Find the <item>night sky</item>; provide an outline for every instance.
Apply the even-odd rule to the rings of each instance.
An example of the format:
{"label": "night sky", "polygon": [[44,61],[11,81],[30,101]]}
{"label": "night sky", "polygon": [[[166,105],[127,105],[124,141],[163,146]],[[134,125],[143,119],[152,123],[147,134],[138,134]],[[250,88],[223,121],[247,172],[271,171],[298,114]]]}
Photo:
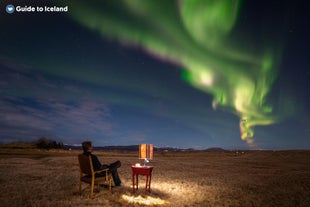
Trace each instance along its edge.
{"label": "night sky", "polygon": [[173,147],[203,149],[214,147],[229,149],[310,149],[310,140],[309,81],[310,77],[309,58],[309,17],[305,1],[241,1],[231,0],[223,1],[201,0],[178,1],[168,0],[111,0],[86,2],[82,0],[70,1],[27,1],[27,6],[68,6],[69,12],[61,13],[15,12],[9,15],[5,10],[7,4],[26,6],[18,1],[0,1],[0,42],[0,135],[1,143],[9,143],[13,141],[31,141],[43,136],[68,144],[79,144],[84,140],[91,140],[96,146],[119,145],[134,145],[142,143],[151,143],[159,147]]}

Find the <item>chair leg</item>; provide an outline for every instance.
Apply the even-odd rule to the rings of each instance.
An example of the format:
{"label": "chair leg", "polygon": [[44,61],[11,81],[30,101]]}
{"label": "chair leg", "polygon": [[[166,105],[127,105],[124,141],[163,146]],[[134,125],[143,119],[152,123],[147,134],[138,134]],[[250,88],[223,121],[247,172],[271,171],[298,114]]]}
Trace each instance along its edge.
{"label": "chair leg", "polygon": [[93,197],[94,186],[94,182],[92,182],[91,184],[90,195],[91,200]]}
{"label": "chair leg", "polygon": [[109,180],[109,191],[112,192],[112,187],[114,180],[113,182],[113,178],[111,174],[110,174],[108,178]]}
{"label": "chair leg", "polygon": [[112,192],[112,179],[110,175],[109,178],[109,191]]}

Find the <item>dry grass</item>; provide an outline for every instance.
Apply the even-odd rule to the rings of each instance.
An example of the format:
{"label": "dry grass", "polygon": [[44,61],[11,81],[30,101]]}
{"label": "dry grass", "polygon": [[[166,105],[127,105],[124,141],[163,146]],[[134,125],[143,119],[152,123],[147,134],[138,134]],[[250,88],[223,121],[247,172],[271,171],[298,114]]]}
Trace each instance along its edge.
{"label": "dry grass", "polygon": [[[96,193],[93,200],[88,199],[88,188],[83,193],[81,197],[78,193],[78,175],[77,151],[66,152],[18,151],[1,151],[0,156],[0,206],[20,207],[67,206],[77,207],[82,206],[144,206],[149,203],[156,206],[282,206],[310,206],[310,151],[247,151],[243,153],[229,152],[159,152],[155,154],[155,159],[152,163],[154,167],[152,182],[152,192],[148,194],[144,192],[143,185],[141,185],[138,192],[131,194],[131,165],[138,162],[137,153],[129,152],[96,152],[102,162],[112,162],[118,159],[123,162],[119,172],[123,182],[123,186],[113,188],[112,194],[106,189],[102,188],[100,192]],[[139,176],[140,184],[144,183],[145,177]],[[164,204],[154,204],[155,201]]]}

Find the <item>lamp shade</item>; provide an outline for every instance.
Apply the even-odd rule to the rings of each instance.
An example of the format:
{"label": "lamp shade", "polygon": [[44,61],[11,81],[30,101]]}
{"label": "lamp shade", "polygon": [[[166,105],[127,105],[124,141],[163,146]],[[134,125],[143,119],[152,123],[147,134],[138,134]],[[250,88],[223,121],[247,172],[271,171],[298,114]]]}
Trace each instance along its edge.
{"label": "lamp shade", "polygon": [[152,160],[153,158],[153,144],[140,144],[139,147],[139,159],[148,159]]}

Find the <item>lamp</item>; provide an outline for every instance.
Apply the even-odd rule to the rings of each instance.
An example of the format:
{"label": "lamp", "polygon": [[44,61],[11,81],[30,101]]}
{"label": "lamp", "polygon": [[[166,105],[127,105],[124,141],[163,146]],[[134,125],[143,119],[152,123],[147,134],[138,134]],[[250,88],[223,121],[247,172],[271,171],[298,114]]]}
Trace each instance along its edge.
{"label": "lamp", "polygon": [[147,163],[148,163],[150,162],[148,161],[153,159],[153,144],[140,144],[139,147],[139,159],[144,159],[144,165],[145,167]]}

